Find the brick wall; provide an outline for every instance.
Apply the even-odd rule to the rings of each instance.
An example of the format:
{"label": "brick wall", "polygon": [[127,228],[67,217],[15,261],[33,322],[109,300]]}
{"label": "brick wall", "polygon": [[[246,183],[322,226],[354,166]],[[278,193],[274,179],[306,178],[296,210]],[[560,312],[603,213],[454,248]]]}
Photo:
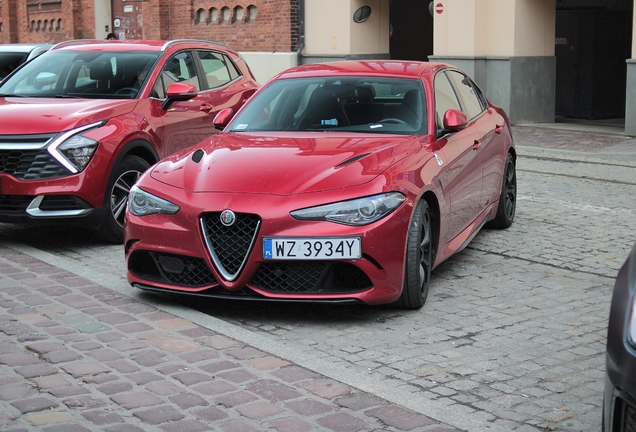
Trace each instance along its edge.
{"label": "brick wall", "polygon": [[[299,41],[299,0],[151,0],[140,2],[125,2],[139,8],[142,19],[141,30],[133,37],[149,39],[164,39],[193,38],[211,40],[226,44],[238,51],[292,52],[297,49]],[[58,42],[71,39],[95,38],[94,0],[1,0],[0,43],[21,42],[39,43],[48,42]]]}

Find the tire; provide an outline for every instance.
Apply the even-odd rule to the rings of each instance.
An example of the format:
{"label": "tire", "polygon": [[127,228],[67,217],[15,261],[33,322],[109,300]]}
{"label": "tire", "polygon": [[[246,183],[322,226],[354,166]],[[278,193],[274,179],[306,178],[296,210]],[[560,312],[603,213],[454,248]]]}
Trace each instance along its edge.
{"label": "tire", "polygon": [[408,233],[404,283],[402,293],[396,304],[400,307],[408,309],[419,309],[424,305],[427,299],[429,290],[434,256],[433,233],[433,226],[431,210],[426,200],[422,199],[417,205],[414,214]]}
{"label": "tire", "polygon": [[502,187],[496,215],[494,219],[488,222],[487,227],[491,228],[502,229],[510,227],[514,220],[516,209],[517,183],[515,160],[510,152],[506,158],[503,175]]}
{"label": "tire", "polygon": [[113,170],[110,175],[105,194],[104,205],[106,212],[103,222],[96,232],[103,239],[111,243],[123,243],[123,229],[125,213],[128,198],[128,194],[138,177],[149,168],[150,164],[145,160],[137,156],[129,155],[124,157],[118,165]]}

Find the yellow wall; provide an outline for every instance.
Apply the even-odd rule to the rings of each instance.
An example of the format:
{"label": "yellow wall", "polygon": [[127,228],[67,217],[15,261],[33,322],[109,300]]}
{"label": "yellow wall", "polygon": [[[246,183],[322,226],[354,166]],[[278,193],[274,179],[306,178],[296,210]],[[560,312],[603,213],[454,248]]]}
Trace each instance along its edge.
{"label": "yellow wall", "polygon": [[304,51],[304,55],[345,55],[350,53],[350,25],[352,22],[352,16],[349,12],[349,1],[335,0],[305,0],[305,39],[306,43]]}
{"label": "yellow wall", "polygon": [[486,56],[554,56],[555,16],[556,0],[442,0],[435,3],[442,3],[444,7],[442,14],[434,13],[434,55],[479,57]]}
{"label": "yellow wall", "polygon": [[633,19],[632,24],[633,22],[632,29],[632,59],[636,59],[636,0],[635,0],[634,4],[633,13]]}
{"label": "yellow wall", "polygon": [[[352,54],[376,54],[389,52],[389,0],[305,0],[305,36],[306,44],[303,55],[333,56],[342,56]],[[362,23],[354,23],[353,18],[354,13],[359,7],[369,5],[373,9],[368,19]]]}
{"label": "yellow wall", "polygon": [[[351,53],[360,54],[389,53],[389,4],[388,0],[351,0],[348,16],[350,24]],[[356,10],[365,5],[370,6],[372,10],[371,14],[367,20],[361,23],[354,23],[353,16]]]}

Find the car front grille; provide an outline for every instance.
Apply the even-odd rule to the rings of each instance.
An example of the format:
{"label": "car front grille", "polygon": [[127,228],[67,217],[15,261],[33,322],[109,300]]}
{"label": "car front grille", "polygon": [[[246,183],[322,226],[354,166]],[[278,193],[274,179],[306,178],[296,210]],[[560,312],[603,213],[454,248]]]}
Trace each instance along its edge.
{"label": "car front grille", "polygon": [[[44,146],[55,134],[44,134],[42,135],[20,135],[16,136],[0,135],[0,172],[8,174],[20,180],[33,180],[59,178],[72,174],[54,158],[48,152]],[[31,146],[40,144],[44,147],[37,149],[29,149],[28,146]],[[21,150],[20,146],[25,146]]]}
{"label": "car front grille", "polygon": [[30,203],[33,199],[33,196],[13,195],[0,195],[0,213],[5,214],[15,214],[24,213]]}
{"label": "car front grille", "polygon": [[[39,209],[44,212],[68,211],[93,209],[93,207],[85,201],[75,196],[69,195],[50,195],[44,197],[39,205]],[[33,200],[35,196],[15,195],[0,195],[0,214],[11,215],[26,213],[27,208]]]}
{"label": "car front grille", "polygon": [[235,221],[230,227],[221,223],[221,212],[203,214],[201,221],[202,231],[212,260],[219,271],[227,280],[234,280],[242,270],[244,265],[257,237],[261,219],[257,215],[249,214],[235,214]]}
{"label": "car front grille", "polygon": [[358,292],[372,287],[372,282],[364,272],[356,266],[350,263],[326,261],[292,261],[290,262],[274,262],[261,264],[249,284],[256,288],[275,293],[302,294],[326,294]]}
{"label": "car front grille", "polygon": [[135,251],[129,260],[129,268],[135,276],[151,281],[192,288],[196,288],[217,285],[217,281],[203,259],[173,254],[169,254],[144,251]]}

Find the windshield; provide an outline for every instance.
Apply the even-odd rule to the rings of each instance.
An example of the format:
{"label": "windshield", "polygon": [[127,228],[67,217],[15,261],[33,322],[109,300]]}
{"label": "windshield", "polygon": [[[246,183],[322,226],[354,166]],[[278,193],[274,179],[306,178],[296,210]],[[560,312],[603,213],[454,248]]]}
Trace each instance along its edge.
{"label": "windshield", "polygon": [[4,79],[8,75],[19,66],[27,60],[28,53],[24,52],[0,52],[0,80]]}
{"label": "windshield", "polygon": [[419,80],[413,79],[351,76],[343,77],[288,79],[275,81],[258,94],[229,125],[227,130],[234,132],[257,131],[339,131],[402,134],[412,135],[425,133],[426,129],[425,101],[423,85]]}
{"label": "windshield", "polygon": [[126,98],[135,98],[143,84],[148,72],[160,54],[152,52],[91,52],[49,51],[31,61],[0,85],[0,96],[46,97],[109,98],[117,99]]}

